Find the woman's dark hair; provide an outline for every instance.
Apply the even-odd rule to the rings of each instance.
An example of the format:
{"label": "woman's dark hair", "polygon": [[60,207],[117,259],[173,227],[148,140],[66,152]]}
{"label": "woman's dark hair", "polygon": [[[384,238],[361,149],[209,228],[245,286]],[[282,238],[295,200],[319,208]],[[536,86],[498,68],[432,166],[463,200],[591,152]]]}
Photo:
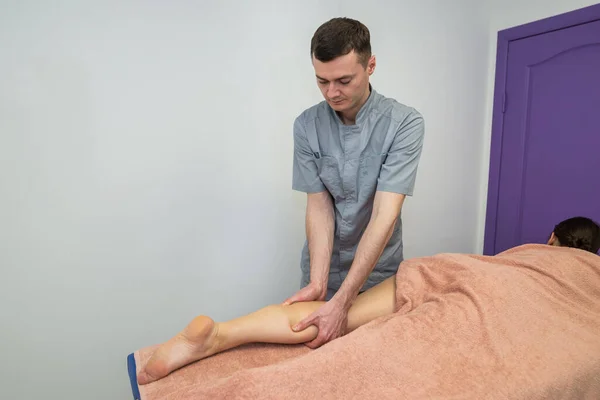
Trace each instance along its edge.
{"label": "woman's dark hair", "polygon": [[597,253],[600,248],[600,226],[594,221],[588,218],[582,217],[574,217],[563,221],[556,225],[553,231],[561,246],[577,248],[595,253]]}
{"label": "woman's dark hair", "polygon": [[354,50],[358,57],[358,61],[366,68],[371,55],[370,32],[366,26],[360,22],[356,20],[348,18],[333,18],[320,26],[315,32],[311,41],[311,56],[322,62],[327,62],[339,57],[347,54]]}

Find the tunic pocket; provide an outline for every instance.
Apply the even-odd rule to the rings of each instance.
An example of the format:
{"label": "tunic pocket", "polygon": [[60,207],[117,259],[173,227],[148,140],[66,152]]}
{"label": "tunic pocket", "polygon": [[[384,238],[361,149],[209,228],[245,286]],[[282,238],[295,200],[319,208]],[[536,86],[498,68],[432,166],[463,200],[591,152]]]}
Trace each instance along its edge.
{"label": "tunic pocket", "polygon": [[378,180],[382,166],[387,156],[387,152],[382,154],[376,154],[364,156],[360,159],[359,169],[357,179],[357,185],[361,190],[361,199],[372,197],[375,191],[376,191]]}

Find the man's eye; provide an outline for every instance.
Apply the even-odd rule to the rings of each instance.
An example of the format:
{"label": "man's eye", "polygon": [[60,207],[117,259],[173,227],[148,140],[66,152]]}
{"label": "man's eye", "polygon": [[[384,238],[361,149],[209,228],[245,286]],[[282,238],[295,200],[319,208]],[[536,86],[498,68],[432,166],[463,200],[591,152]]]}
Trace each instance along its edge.
{"label": "man's eye", "polygon": [[340,83],[344,85],[345,85],[349,84],[351,80],[341,80]]}
{"label": "man's eye", "polygon": [[323,85],[327,84],[327,82],[325,81],[319,81],[319,83]]}

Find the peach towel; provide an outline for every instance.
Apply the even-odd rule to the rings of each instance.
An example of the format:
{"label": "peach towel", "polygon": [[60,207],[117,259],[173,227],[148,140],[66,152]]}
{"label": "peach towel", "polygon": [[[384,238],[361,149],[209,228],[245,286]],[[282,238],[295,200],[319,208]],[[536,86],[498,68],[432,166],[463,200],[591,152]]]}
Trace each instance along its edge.
{"label": "peach towel", "polygon": [[[600,257],[580,250],[528,243],[492,257],[473,255],[445,254],[408,260],[402,263],[397,275],[396,312],[376,320],[316,350],[311,350],[302,345],[293,346],[260,344],[241,347],[192,364],[159,381],[140,387],[142,400],[233,399],[497,399],[600,399]],[[137,368],[150,356],[153,346],[135,352]]]}

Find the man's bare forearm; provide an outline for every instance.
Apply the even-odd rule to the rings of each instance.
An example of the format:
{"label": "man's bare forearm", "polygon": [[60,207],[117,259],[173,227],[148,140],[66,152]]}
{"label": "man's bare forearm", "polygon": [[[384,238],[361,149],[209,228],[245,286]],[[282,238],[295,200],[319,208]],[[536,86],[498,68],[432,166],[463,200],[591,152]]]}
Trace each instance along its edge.
{"label": "man's bare forearm", "polygon": [[349,272],[338,292],[338,296],[343,303],[350,305],[356,297],[376,264],[392,234],[395,222],[381,217],[372,220],[365,231],[355,254],[355,257]]}
{"label": "man's bare forearm", "polygon": [[321,290],[326,291],[328,281],[329,271],[333,246],[335,222],[334,215],[333,202],[328,192],[310,194],[307,201],[306,222],[306,232],[310,257],[310,277],[311,283],[318,285]]}
{"label": "man's bare forearm", "polygon": [[355,254],[353,262],[347,276],[336,295],[343,304],[349,307],[356,297],[377,263],[383,251],[391,236],[404,200],[404,196],[386,193],[382,194],[378,194],[374,206],[372,217],[360,241]]}

